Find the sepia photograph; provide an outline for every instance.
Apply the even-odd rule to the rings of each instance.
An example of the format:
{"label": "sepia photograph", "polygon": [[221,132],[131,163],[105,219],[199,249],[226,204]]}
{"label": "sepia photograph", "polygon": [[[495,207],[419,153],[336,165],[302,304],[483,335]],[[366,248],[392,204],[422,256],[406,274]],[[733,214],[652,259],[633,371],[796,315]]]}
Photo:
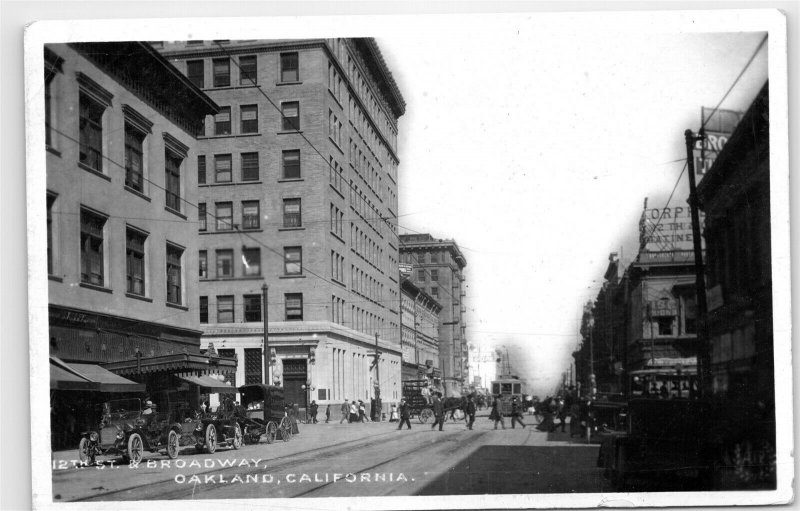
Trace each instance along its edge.
{"label": "sepia photograph", "polygon": [[791,502],[794,480],[786,19],[777,9],[705,11],[526,13],[35,21],[25,31],[25,101],[31,423],[34,508],[129,509],[138,500],[194,508],[439,509],[775,504]]}

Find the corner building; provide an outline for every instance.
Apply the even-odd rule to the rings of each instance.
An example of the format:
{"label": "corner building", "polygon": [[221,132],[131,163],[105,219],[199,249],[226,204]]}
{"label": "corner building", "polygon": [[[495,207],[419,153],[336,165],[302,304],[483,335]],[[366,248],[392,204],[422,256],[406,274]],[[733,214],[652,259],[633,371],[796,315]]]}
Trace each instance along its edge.
{"label": "corner building", "polygon": [[[316,39],[312,40],[192,41],[161,44],[162,54],[220,106],[220,112],[207,118],[197,157],[199,192],[199,318],[204,348],[212,343],[220,356],[236,356],[240,362],[234,385],[267,381],[284,385],[286,400],[301,405],[314,400],[321,405],[341,403],[344,399],[371,402],[379,390],[385,408],[400,399],[400,343],[397,217],[397,119],[404,114],[405,103],[374,39]],[[268,319],[268,341],[265,347],[263,327],[265,307]],[[378,367],[373,361],[377,342],[381,356]],[[263,299],[263,285],[269,286]]]}

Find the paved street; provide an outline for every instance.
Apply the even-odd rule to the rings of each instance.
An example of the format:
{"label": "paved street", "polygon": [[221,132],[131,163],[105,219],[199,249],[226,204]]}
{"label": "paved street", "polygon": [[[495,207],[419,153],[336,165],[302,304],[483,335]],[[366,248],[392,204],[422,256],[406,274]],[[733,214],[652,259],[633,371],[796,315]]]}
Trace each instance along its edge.
{"label": "paved street", "polygon": [[77,451],[56,452],[53,456],[53,492],[55,501],[72,501],[273,497],[386,496],[464,494],[598,492],[611,490],[595,464],[598,448],[570,439],[568,434],[540,432],[530,427],[495,431],[486,416],[479,416],[471,432],[461,423],[447,422],[443,433],[413,420],[411,430],[397,431],[395,423],[300,425],[302,434],[285,443],[246,445],[240,450],[221,449],[212,455],[196,453],[194,447],[184,447],[176,461],[159,454],[148,454],[138,467],[121,466],[107,462],[101,467],[78,468],[73,466]]}

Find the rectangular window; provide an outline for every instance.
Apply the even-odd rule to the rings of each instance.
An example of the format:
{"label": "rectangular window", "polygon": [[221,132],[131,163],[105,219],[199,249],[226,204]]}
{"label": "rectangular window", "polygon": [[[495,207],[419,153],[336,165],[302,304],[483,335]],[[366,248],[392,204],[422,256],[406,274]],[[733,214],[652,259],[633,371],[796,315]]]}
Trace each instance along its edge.
{"label": "rectangular window", "polygon": [[284,247],[284,271],[285,275],[302,275],[302,247]]}
{"label": "rectangular window", "polygon": [[47,197],[47,268],[49,276],[53,274],[53,223],[52,210],[55,199],[55,196],[48,194]]}
{"label": "rectangular window", "polygon": [[298,179],[301,177],[300,158],[300,150],[289,150],[287,151],[283,151],[282,155],[283,167],[283,179]]}
{"label": "rectangular window", "polygon": [[226,106],[220,108],[219,112],[215,116],[215,135],[231,135],[231,107]]}
{"label": "rectangular window", "polygon": [[102,137],[102,118],[105,107],[84,94],[80,94],[79,103],[79,162],[97,171],[102,172],[102,160],[103,156]]}
{"label": "rectangular window", "polygon": [[187,76],[189,81],[199,88],[204,88],[204,60],[195,60],[193,61],[187,61]]}
{"label": "rectangular window", "polygon": [[220,59],[213,59],[214,87],[226,87],[230,86],[230,62],[228,58],[222,58]]}
{"label": "rectangular window", "polygon": [[285,295],[285,320],[290,321],[297,321],[303,319],[303,295],[300,293],[290,293]]}
{"label": "rectangular window", "polygon": [[[45,124],[46,146],[51,146],[52,144],[52,83],[56,73],[54,70],[50,69],[46,69],[45,76]],[[49,68],[50,66],[45,67]]]}
{"label": "rectangular window", "polygon": [[299,64],[298,53],[294,52],[295,53],[282,53],[280,57],[281,61],[281,82],[295,82],[299,81]]}
{"label": "rectangular window", "polygon": [[126,172],[125,185],[139,192],[143,192],[143,142],[145,134],[126,123],[125,128],[125,168]]}
{"label": "rectangular window", "polygon": [[199,296],[199,308],[200,324],[208,324],[208,296]]}
{"label": "rectangular window", "polygon": [[670,316],[666,317],[657,317],[658,327],[658,335],[664,336],[668,336],[672,335],[673,317]]}
{"label": "rectangular window", "polygon": [[206,184],[206,155],[198,155],[197,167],[198,171],[198,184]]}
{"label": "rectangular window", "polygon": [[438,291],[438,287],[433,286],[432,288],[431,286],[431,296],[438,299],[439,295]]}
{"label": "rectangular window", "polygon": [[228,278],[233,277],[233,250],[216,250],[217,278]]}
{"label": "rectangular window", "polygon": [[182,296],[181,292],[182,286],[182,263],[183,249],[167,243],[167,303],[182,304]]}
{"label": "rectangular window", "polygon": [[207,231],[207,218],[206,203],[198,203],[198,215],[199,231]]}
{"label": "rectangular window", "polygon": [[215,183],[227,183],[232,181],[232,157],[230,154],[214,155],[215,175]]}
{"label": "rectangular window", "polygon": [[227,231],[232,230],[233,226],[232,209],[232,202],[223,202],[219,203],[216,203],[216,231]]}
{"label": "rectangular window", "polygon": [[242,201],[242,229],[258,229],[260,226],[260,220],[259,201]]}
{"label": "rectangular window", "polygon": [[241,181],[259,181],[259,153],[255,152],[251,153],[241,153]]}
{"label": "rectangular window", "polygon": [[165,160],[166,206],[169,208],[179,212],[181,211],[181,198],[180,175],[180,167],[183,159],[168,150],[165,153]]}
{"label": "rectangular window", "polygon": [[127,292],[133,294],[143,296],[145,295],[145,247],[146,235],[130,228],[126,230],[126,255],[127,277]]}
{"label": "rectangular window", "polygon": [[253,85],[257,83],[257,56],[239,56],[240,78],[240,85]]}
{"label": "rectangular window", "polygon": [[244,105],[240,107],[241,125],[240,133],[244,134],[253,133],[258,133],[258,109],[257,105]]}
{"label": "rectangular window", "polygon": [[261,348],[244,348],[244,355],[245,384],[257,384],[262,383],[262,378],[263,356]]}
{"label": "rectangular window", "polygon": [[244,318],[246,322],[259,322],[263,321],[261,309],[261,304],[262,302],[261,295],[244,295],[243,299],[244,301]]}
{"label": "rectangular window", "polygon": [[438,281],[438,271],[437,269],[433,269],[430,271],[431,281]]}
{"label": "rectangular window", "polygon": [[85,210],[81,210],[81,281],[87,283],[100,286],[104,286],[104,227],[107,217],[101,216]]}
{"label": "rectangular window", "polygon": [[284,199],[283,204],[283,225],[285,228],[302,227],[301,206],[301,199],[297,198],[290,199]]}
{"label": "rectangular window", "polygon": [[299,102],[286,102],[281,104],[282,118],[282,130],[300,130]]}
{"label": "rectangular window", "polygon": [[243,275],[248,276],[256,276],[261,274],[260,269],[260,248],[243,248],[242,251]]}
{"label": "rectangular window", "polygon": [[217,296],[217,323],[234,323],[234,297],[230,295],[224,296]]}
{"label": "rectangular window", "polygon": [[208,278],[208,259],[206,250],[200,250],[199,253],[199,278],[204,279]]}
{"label": "rectangular window", "polygon": [[421,269],[419,270],[418,271],[418,280],[421,282],[425,282],[426,280],[426,275],[425,270]]}

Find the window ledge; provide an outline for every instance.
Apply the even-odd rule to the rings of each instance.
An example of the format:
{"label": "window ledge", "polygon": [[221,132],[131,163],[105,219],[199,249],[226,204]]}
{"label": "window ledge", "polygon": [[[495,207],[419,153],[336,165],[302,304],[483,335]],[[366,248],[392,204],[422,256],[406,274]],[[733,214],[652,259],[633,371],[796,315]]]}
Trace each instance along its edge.
{"label": "window ledge", "polygon": [[56,149],[52,146],[50,145],[46,145],[46,148],[47,152],[48,152],[55,155],[56,156],[61,157],[61,152]]}
{"label": "window ledge", "polygon": [[291,279],[302,278],[306,278],[306,275],[283,275],[278,277],[280,278],[278,279]]}
{"label": "window ledge", "polygon": [[246,133],[241,133],[237,135],[233,135],[238,138],[258,137],[262,136],[262,133],[258,132],[250,132]]}
{"label": "window ledge", "polygon": [[301,81],[287,81],[285,82],[276,82],[275,85],[278,86],[298,85],[300,85],[304,83]]}
{"label": "window ledge", "polygon": [[166,306],[168,307],[177,309],[185,311],[189,311],[189,307],[183,306],[182,305],[169,302],[166,302]]}
{"label": "window ledge", "polygon": [[214,86],[201,88],[201,90],[206,91],[211,91],[234,90],[239,89],[258,88],[262,87],[258,84],[254,84],[242,85],[241,84],[237,86],[232,85],[215,87]]}
{"label": "window ledge", "polygon": [[110,294],[114,292],[110,289],[105,287],[92,284],[84,282],[82,282],[78,285],[81,287],[98,291]]}
{"label": "window ledge", "polygon": [[281,130],[276,133],[278,135],[297,134],[302,134],[304,130]]}
{"label": "window ledge", "polygon": [[300,182],[304,181],[304,178],[281,178],[283,179],[278,179],[279,184],[280,183],[291,182]]}
{"label": "window ledge", "polygon": [[306,229],[303,225],[299,227],[286,227],[278,228],[279,233],[280,232],[287,231],[302,231]]}
{"label": "window ledge", "polygon": [[331,278],[331,282],[337,284],[343,288],[346,289],[346,285],[342,282],[334,278]]}
{"label": "window ledge", "polygon": [[143,301],[150,303],[152,303],[153,299],[142,295],[138,295],[133,293],[127,292],[125,294],[126,297]]}
{"label": "window ledge", "polygon": [[335,95],[329,88],[328,91],[328,92],[331,98],[332,98],[342,111],[344,110],[342,103],[339,100]]}
{"label": "window ledge", "polygon": [[344,195],[332,184],[329,183],[329,185],[340,197],[340,198],[344,199]]}
{"label": "window ledge", "polygon": [[225,186],[232,186],[253,185],[264,184],[261,180],[245,180],[237,182],[231,181],[232,182],[209,183],[199,184],[197,188],[205,188]]}
{"label": "window ledge", "polygon": [[332,236],[337,239],[341,242],[346,244],[345,240],[336,233],[332,231],[329,231]]}
{"label": "window ledge", "polygon": [[184,215],[178,211],[171,208],[167,206],[164,207],[165,211],[167,211],[187,221],[188,217]]}
{"label": "window ledge", "polygon": [[335,140],[333,137],[329,136],[329,139],[332,143],[338,150],[342,155],[344,155],[344,151],[343,150]]}
{"label": "window ledge", "polygon": [[151,198],[147,196],[143,193],[127,185],[124,185],[124,189],[129,192],[149,202],[151,201]]}
{"label": "window ledge", "polygon": [[81,162],[78,162],[78,167],[83,169],[90,173],[102,178],[110,182],[111,181],[111,177]]}
{"label": "window ledge", "polygon": [[59,282],[63,282],[63,278],[55,275],[50,274],[49,276],[48,274],[48,279],[52,281]]}

